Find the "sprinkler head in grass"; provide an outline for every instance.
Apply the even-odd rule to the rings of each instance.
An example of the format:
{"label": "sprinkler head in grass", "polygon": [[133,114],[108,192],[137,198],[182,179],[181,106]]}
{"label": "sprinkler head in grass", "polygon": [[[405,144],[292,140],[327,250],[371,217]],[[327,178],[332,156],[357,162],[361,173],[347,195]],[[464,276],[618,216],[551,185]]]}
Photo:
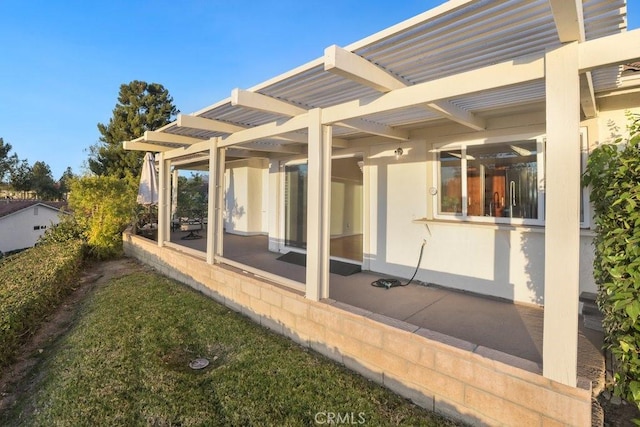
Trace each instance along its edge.
{"label": "sprinkler head in grass", "polygon": [[189,363],[189,367],[194,370],[199,370],[204,368],[208,366],[209,364],[209,360],[205,358],[198,358],[196,359],[195,359]]}

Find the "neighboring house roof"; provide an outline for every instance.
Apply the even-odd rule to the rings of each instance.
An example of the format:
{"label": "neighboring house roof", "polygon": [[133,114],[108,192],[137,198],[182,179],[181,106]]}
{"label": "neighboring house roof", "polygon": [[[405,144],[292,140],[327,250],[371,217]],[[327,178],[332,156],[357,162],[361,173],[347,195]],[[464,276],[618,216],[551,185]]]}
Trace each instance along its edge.
{"label": "neighboring house roof", "polygon": [[55,210],[61,211],[66,206],[66,202],[52,202],[48,201],[28,200],[0,200],[0,218],[10,215],[29,208],[36,205],[43,206]]}

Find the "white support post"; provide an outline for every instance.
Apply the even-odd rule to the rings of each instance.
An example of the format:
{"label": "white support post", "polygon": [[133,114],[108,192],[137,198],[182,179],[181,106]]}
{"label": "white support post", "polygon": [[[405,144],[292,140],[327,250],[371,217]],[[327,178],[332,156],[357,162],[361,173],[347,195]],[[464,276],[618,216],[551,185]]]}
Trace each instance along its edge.
{"label": "white support post", "polygon": [[176,220],[177,207],[178,185],[179,172],[177,168],[174,168],[172,172],[171,203],[171,220]]}
{"label": "white support post", "polygon": [[216,232],[215,249],[215,256],[223,256],[224,221],[225,203],[224,199],[225,195],[225,172],[226,152],[226,148],[218,148],[216,156],[217,158],[216,193],[215,192],[216,203],[215,232]]}
{"label": "white support post", "polygon": [[322,125],[322,109],[314,109],[309,111],[309,124],[307,194],[307,255],[306,278],[306,297],[315,301],[328,297],[329,289],[329,239],[331,171],[331,151],[332,127]]}
{"label": "white support post", "polygon": [[215,249],[215,245],[217,234],[216,220],[217,198],[217,146],[218,138],[216,137],[210,139],[209,160],[208,197],[207,229],[206,230],[207,241],[206,250],[206,261],[209,265],[214,263],[216,254]]}
{"label": "white support post", "polygon": [[165,160],[164,152],[158,153],[159,159],[159,174],[158,217],[158,230],[157,243],[159,247],[162,247],[168,236],[169,212],[170,207],[168,203],[169,195],[169,175],[170,161]]}
{"label": "white support post", "polygon": [[577,357],[579,304],[580,170],[580,85],[578,69],[579,65],[578,43],[574,42],[546,53],[545,66],[546,92],[546,203],[544,313],[543,356],[543,376],[575,388],[577,380]]}

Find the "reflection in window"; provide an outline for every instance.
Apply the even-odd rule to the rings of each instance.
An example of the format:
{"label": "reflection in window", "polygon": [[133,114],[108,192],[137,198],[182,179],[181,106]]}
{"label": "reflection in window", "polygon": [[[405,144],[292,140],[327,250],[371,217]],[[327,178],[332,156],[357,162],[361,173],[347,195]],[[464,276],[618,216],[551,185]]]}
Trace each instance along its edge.
{"label": "reflection in window", "polygon": [[[498,217],[528,219],[538,219],[538,196],[537,141],[519,141],[499,144],[472,145],[460,150],[444,150],[439,153],[440,193],[438,213],[444,214],[463,214],[463,199],[466,206],[466,216]],[[462,192],[462,182],[466,183],[466,193]]]}
{"label": "reflection in window", "polygon": [[538,219],[537,162],[537,150],[535,141],[491,145],[471,146],[467,148],[467,176],[468,208],[467,215],[472,216],[486,216],[534,219]]}
{"label": "reflection in window", "polygon": [[440,186],[439,213],[452,214],[462,214],[462,189],[461,185],[462,179],[461,174],[462,170],[461,155],[461,150],[453,150],[451,151],[444,151],[440,153]]}

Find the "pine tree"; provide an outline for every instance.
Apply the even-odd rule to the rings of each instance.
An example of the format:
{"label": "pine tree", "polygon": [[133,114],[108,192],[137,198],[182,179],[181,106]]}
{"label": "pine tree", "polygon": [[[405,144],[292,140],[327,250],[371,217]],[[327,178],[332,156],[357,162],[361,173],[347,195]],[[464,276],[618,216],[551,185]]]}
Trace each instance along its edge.
{"label": "pine tree", "polygon": [[113,111],[113,115],[107,125],[101,123],[97,125],[101,135],[100,142],[90,148],[89,168],[94,174],[103,176],[107,175],[122,178],[128,176],[139,177],[144,153],[136,151],[125,151],[122,146],[123,142],[135,139],[143,135],[145,131],[158,129],[174,120],[178,112],[168,91],[161,84],[144,82],[136,80],[120,86],[118,101]]}

